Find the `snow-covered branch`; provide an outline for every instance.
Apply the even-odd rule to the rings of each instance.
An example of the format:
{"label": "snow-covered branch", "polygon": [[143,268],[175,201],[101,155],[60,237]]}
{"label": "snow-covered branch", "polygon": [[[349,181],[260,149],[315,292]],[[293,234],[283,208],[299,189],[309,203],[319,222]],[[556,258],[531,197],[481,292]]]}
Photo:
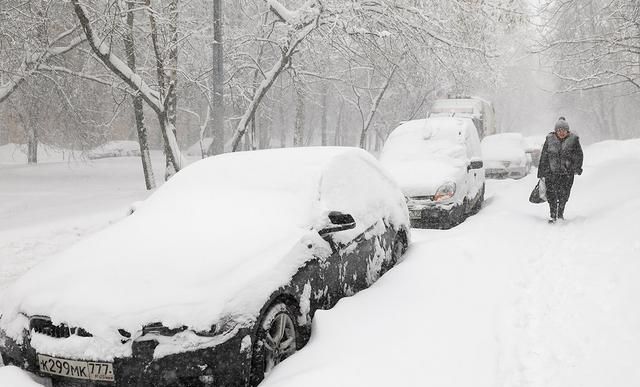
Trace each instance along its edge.
{"label": "snow-covered branch", "polygon": [[387,90],[392,79],[398,68],[398,66],[394,66],[390,74],[385,80],[385,82],[382,88],[374,100],[370,110],[366,119],[364,123],[360,138],[360,147],[363,148],[365,147],[366,134],[376,112],[384,95]]}
{"label": "snow-covered branch", "polygon": [[[301,24],[298,11],[294,12],[289,11],[276,0],[264,0],[270,7],[272,11],[289,24],[291,29],[289,40],[281,50],[281,54],[279,58],[268,72],[264,74],[264,78],[258,86],[250,103],[238,124],[232,140],[232,150],[236,151],[242,138],[245,134],[249,123],[254,117],[260,103],[275,81],[289,63],[299,44],[305,40],[311,32],[318,27],[321,14],[321,10],[316,8],[312,19],[305,19],[304,24]],[[316,2],[308,1],[299,11],[304,10],[308,12]]]}
{"label": "snow-covered branch", "polygon": [[67,44],[63,46],[53,46],[74,32],[77,28],[72,28],[57,36],[42,53],[33,53],[29,59],[25,59],[20,66],[10,78],[8,82],[0,85],[0,103],[7,99],[27,78],[41,69],[44,63],[53,58],[61,56],[83,43],[87,39],[82,36],[74,38]]}
{"label": "snow-covered branch", "polygon": [[97,57],[102,61],[104,65],[121,79],[132,89],[140,95],[143,99],[156,113],[161,124],[163,138],[169,152],[168,157],[175,171],[179,171],[186,163],[177,143],[174,131],[175,128],[168,118],[165,104],[159,92],[153,89],[144,81],[140,75],[136,73],[122,60],[113,53],[106,41],[99,38],[94,31],[83,5],[80,4],[79,0],[72,0],[75,12],[85,33],[87,39],[92,50]]}

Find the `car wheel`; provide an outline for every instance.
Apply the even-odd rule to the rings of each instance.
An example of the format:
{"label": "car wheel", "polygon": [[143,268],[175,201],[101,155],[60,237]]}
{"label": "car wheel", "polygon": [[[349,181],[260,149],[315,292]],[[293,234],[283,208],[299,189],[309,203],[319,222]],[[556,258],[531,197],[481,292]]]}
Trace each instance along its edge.
{"label": "car wheel", "polygon": [[296,322],[295,314],[291,307],[283,303],[276,303],[267,310],[259,325],[257,333],[257,338],[254,348],[252,360],[251,385],[255,386],[261,382],[268,373],[272,371],[275,366],[297,351],[297,347],[299,328]]}

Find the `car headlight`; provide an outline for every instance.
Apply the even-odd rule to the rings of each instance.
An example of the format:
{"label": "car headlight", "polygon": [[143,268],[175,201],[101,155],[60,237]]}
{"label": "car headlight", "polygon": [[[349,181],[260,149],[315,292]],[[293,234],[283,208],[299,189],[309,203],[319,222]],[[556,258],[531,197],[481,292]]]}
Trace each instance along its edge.
{"label": "car headlight", "polygon": [[[185,331],[189,328],[187,326],[183,326],[175,328],[168,328],[159,323],[160,322],[154,323],[144,326],[142,330],[142,336],[152,335],[156,335],[161,336],[170,337]],[[212,325],[209,331],[193,331],[196,335],[206,337],[212,337],[218,335],[217,329],[217,325]],[[125,336],[121,331],[121,335]]]}
{"label": "car headlight", "polygon": [[448,182],[443,184],[438,188],[434,197],[434,201],[439,201],[451,198],[454,196],[456,189],[456,184],[453,182]]}
{"label": "car headlight", "polygon": [[142,334],[144,335],[153,334],[163,336],[172,336],[178,333],[186,330],[188,328],[185,326],[174,328],[168,328],[164,326],[160,323],[153,323],[147,325],[143,327]]}

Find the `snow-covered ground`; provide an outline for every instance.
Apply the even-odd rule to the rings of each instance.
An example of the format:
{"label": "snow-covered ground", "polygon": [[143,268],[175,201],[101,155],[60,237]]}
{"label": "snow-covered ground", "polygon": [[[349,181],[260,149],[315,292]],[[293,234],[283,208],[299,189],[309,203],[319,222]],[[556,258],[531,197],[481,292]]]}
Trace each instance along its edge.
{"label": "snow-covered ground", "polygon": [[[487,181],[487,201],[480,213],[451,230],[412,230],[413,244],[402,262],[366,291],[340,301],[334,309],[316,313],[311,341],[304,349],[278,366],[262,385],[269,386],[418,386],[599,387],[603,386],[630,387],[640,386],[640,275],[640,242],[636,229],[640,215],[640,140],[598,143],[585,149],[584,175],[577,177],[566,212],[567,221],[553,225],[546,224],[547,204],[533,205],[526,200],[537,179],[532,175],[521,180]],[[130,202],[146,197],[138,160],[131,158],[101,160],[87,165],[49,164],[36,167],[0,165],[0,280],[0,292],[20,274],[39,261],[123,216]],[[14,367],[0,368],[0,386],[27,387],[35,384]]]}
{"label": "snow-covered ground", "polygon": [[[53,162],[53,160],[37,165],[14,164],[14,158],[0,152],[0,291],[19,275],[39,261],[57,252],[126,215],[131,204],[147,197],[139,158],[128,157],[104,159],[88,162],[75,161]],[[161,151],[153,155],[156,180],[162,180],[164,164]]]}

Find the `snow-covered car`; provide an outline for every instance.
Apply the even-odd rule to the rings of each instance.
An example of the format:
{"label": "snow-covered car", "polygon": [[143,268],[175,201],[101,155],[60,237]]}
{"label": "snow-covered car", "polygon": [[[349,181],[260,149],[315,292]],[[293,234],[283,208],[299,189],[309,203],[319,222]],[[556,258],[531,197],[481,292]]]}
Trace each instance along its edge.
{"label": "snow-covered car", "polygon": [[525,151],[531,156],[532,160],[532,166],[538,167],[540,159],[542,148],[544,144],[546,137],[545,135],[538,135],[536,136],[531,136],[525,137],[525,141],[526,147]]}
{"label": "snow-covered car", "polygon": [[412,226],[417,227],[452,227],[480,209],[484,200],[485,182],[483,163],[477,131],[471,119],[450,117],[432,117],[425,119],[408,121],[395,129],[386,141],[380,157],[383,166],[396,178],[407,200]]}
{"label": "snow-covered car", "polygon": [[532,164],[532,156],[526,152],[527,145],[523,136],[519,133],[501,133],[485,137],[481,143],[483,156],[485,163],[485,173],[487,178],[514,178],[518,179],[527,175],[530,171]]}
{"label": "snow-covered car", "polygon": [[340,299],[368,287],[399,260],[409,244],[409,217],[403,193],[374,157],[358,148],[325,147],[284,149],[233,153],[208,158],[187,166],[136,208],[133,214],[39,264],[13,283],[0,298],[0,353],[4,362],[58,381],[121,386],[254,386],[277,364],[308,341],[314,311],[332,307]]}
{"label": "snow-covered car", "polygon": [[135,141],[110,141],[87,152],[87,158],[92,159],[99,159],[111,157],[126,157],[141,156],[139,143]]}

